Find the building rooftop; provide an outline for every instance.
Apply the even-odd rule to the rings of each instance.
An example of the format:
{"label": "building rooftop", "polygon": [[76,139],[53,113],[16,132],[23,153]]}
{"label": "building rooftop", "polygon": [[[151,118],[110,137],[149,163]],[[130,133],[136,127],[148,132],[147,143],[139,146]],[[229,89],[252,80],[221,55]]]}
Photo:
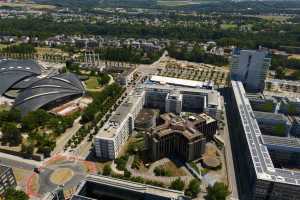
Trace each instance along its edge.
{"label": "building rooftop", "polygon": [[300,81],[282,80],[284,79],[267,79],[266,82],[268,83],[277,84],[281,85],[279,84],[286,85],[295,86],[299,87],[300,85]]}
{"label": "building rooftop", "polygon": [[0,175],[5,172],[9,169],[11,168],[9,167],[4,165],[0,165]]}
{"label": "building rooftop", "polygon": [[24,115],[31,111],[37,110],[38,109],[53,102],[55,102],[65,98],[72,98],[76,96],[81,96],[85,94],[85,90],[81,82],[75,74],[69,73],[61,74],[44,78],[39,80],[35,82],[25,89],[23,89],[17,97],[15,101],[14,106],[21,111],[22,115]]}
{"label": "building rooftop", "polygon": [[152,82],[156,82],[162,84],[167,84],[181,86],[197,88],[211,88],[213,87],[213,83],[211,82],[203,82],[191,80],[182,79],[169,77],[153,75],[150,78],[150,79]]}
{"label": "building rooftop", "polygon": [[234,94],[238,107],[239,114],[241,118],[244,131],[250,151],[251,156],[256,175],[258,179],[287,184],[298,185],[300,186],[300,172],[290,170],[286,170],[275,168],[272,161],[266,144],[264,143],[263,136],[260,130],[251,106],[249,100],[246,95],[243,85],[240,81],[231,81]]}
{"label": "building rooftop", "polygon": [[286,137],[280,137],[265,135],[262,136],[262,142],[269,148],[267,149],[278,150],[293,152],[297,152],[300,153],[300,140],[296,138]]}
{"label": "building rooftop", "polygon": [[152,134],[154,134],[158,136],[158,137],[162,137],[166,135],[171,134],[175,132],[179,132],[189,140],[190,140],[196,137],[203,136],[203,134],[196,129],[195,126],[200,123],[202,123],[206,121],[203,117],[191,116],[187,119],[185,119],[180,116],[176,115],[172,113],[166,113],[161,115],[161,117],[164,121],[164,124],[163,124],[152,129]]}
{"label": "building rooftop", "polygon": [[40,75],[42,73],[41,66],[39,65],[35,62],[31,60],[0,60],[0,96],[2,96],[5,92],[11,88],[20,81],[24,80],[23,79],[31,77]]}
{"label": "building rooftop", "polygon": [[[128,193],[133,192],[137,194],[147,195],[151,195],[151,196],[155,195],[156,197],[157,198],[179,200],[190,199],[184,196],[184,192],[180,191],[163,188],[150,185],[143,184],[115,178],[99,175],[88,175],[84,181],[80,184],[76,193],[72,199],[72,200],[83,199],[90,199],[94,200],[94,198],[86,196],[84,193],[85,193],[84,188],[86,184],[91,183],[95,184],[97,187],[97,184],[100,191],[101,189],[101,185],[106,186],[113,189],[115,191],[117,188],[121,191],[127,191]],[[85,198],[80,198],[83,197]]]}
{"label": "building rooftop", "polygon": [[129,115],[129,114],[134,107],[137,102],[138,104],[138,99],[142,97],[143,90],[137,89],[130,94],[128,96],[124,102],[113,112],[110,118],[106,124],[101,128],[96,136],[96,137],[101,138],[113,138],[117,135],[115,135],[120,128],[122,123],[125,123],[125,119],[130,116]]}
{"label": "building rooftop", "polygon": [[280,121],[286,121],[287,123],[288,119],[284,114],[279,114],[268,112],[266,112],[254,111],[254,116],[255,114],[256,119],[264,119]]}

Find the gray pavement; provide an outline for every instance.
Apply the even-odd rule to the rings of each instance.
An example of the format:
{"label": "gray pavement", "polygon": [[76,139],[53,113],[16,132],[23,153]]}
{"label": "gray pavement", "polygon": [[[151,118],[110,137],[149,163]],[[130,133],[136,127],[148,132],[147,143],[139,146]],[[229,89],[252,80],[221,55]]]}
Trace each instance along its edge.
{"label": "gray pavement", "polygon": [[[229,133],[227,117],[226,105],[224,103],[224,120],[225,124],[224,129],[224,133],[225,151],[226,160],[227,168],[227,174],[229,179],[231,192],[230,199],[234,200],[238,200],[239,198],[239,194],[238,187],[236,179],[235,167],[234,164],[232,150],[232,146],[230,138],[230,133]],[[225,93],[222,95],[227,95],[227,93]],[[223,98],[226,99],[226,96]]]}
{"label": "gray pavement", "polygon": [[39,167],[41,164],[41,162],[25,159],[19,157],[6,154],[2,153],[0,153],[0,164],[9,166],[10,167],[20,168],[23,169],[28,170],[32,170],[36,167]]}

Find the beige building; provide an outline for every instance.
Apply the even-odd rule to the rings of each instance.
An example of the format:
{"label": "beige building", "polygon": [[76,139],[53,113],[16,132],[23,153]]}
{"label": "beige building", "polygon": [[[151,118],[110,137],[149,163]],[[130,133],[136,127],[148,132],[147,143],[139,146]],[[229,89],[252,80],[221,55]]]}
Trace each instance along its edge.
{"label": "beige building", "polygon": [[[179,157],[184,160],[189,161],[197,159],[201,157],[204,152],[206,140],[204,132],[208,135],[211,134],[207,132],[216,132],[217,125],[215,120],[208,123],[206,118],[199,116],[192,116],[187,119],[185,119],[172,113],[166,113],[160,116],[164,122],[164,123],[150,130],[145,136],[145,145],[147,149],[151,152],[152,160],[158,160],[164,157],[175,155]],[[208,127],[207,124],[214,123],[215,121],[215,129],[209,128],[205,130],[205,127]],[[204,130],[200,133],[199,129]]]}

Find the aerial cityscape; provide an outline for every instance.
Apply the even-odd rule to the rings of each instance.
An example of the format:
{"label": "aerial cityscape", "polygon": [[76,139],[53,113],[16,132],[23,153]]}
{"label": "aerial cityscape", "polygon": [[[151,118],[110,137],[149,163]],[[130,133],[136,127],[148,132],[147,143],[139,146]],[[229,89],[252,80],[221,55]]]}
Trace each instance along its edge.
{"label": "aerial cityscape", "polygon": [[300,200],[300,0],[295,0],[0,0],[0,200]]}

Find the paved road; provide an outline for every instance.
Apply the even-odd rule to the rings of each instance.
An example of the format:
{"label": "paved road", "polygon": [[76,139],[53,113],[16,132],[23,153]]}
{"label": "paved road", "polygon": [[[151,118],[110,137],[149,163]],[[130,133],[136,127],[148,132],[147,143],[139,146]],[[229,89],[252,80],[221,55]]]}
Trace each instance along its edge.
{"label": "paved road", "polygon": [[79,122],[81,118],[82,117],[80,117],[75,120],[74,121],[73,126],[65,131],[65,133],[57,140],[55,149],[53,150],[52,155],[54,155],[58,153],[60,153],[64,151],[64,148],[67,143],[73,136],[81,127],[82,126]]}
{"label": "paved road", "polygon": [[166,50],[161,57],[155,62],[149,65],[144,65],[142,64],[138,66],[138,71],[145,76],[149,75],[154,74],[158,71],[156,70],[160,68],[158,64],[164,59],[165,59],[168,54],[168,53]]}
{"label": "paved road", "polygon": [[41,162],[25,159],[22,158],[17,156],[7,155],[9,154],[0,153],[0,164],[23,169],[28,170],[32,170],[36,167],[39,167],[41,164]]}

